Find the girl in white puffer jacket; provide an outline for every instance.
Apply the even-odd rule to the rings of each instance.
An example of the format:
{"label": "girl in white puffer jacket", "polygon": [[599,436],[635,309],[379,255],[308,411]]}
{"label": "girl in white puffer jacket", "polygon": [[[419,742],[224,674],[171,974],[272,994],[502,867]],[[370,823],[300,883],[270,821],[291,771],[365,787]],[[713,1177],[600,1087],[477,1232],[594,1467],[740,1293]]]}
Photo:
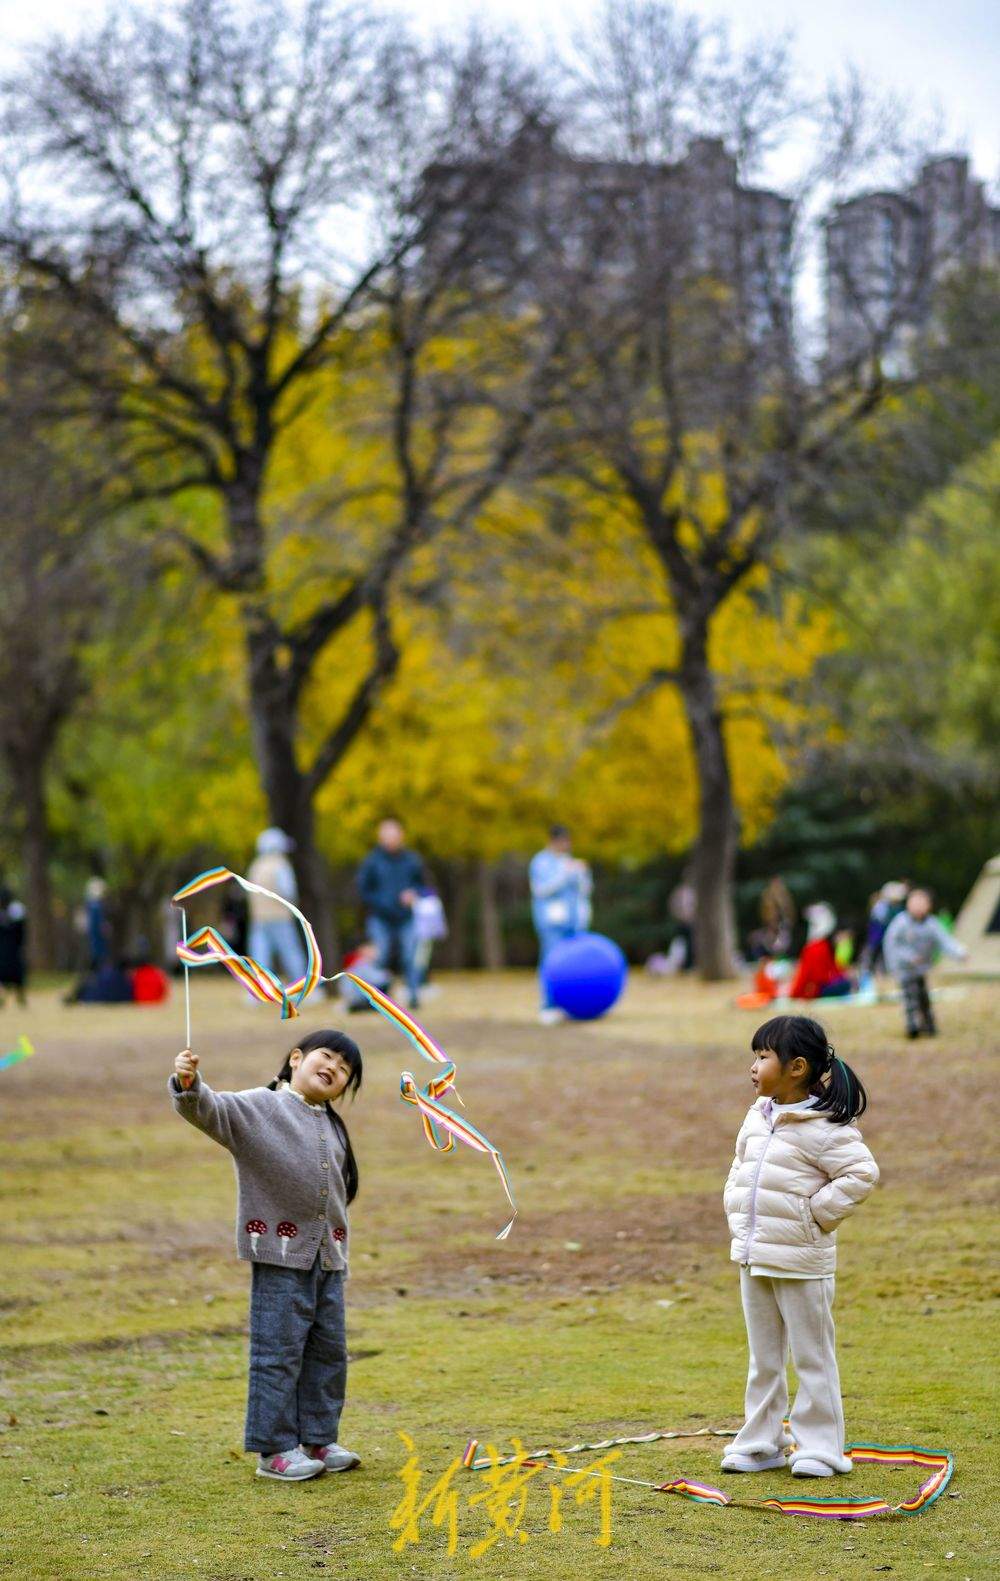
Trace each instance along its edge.
{"label": "girl in white puffer jacket", "polygon": [[[763,1471],[786,1466],[784,1450],[792,1443],[791,1468],[795,1476],[827,1476],[852,1470],[844,1451],[844,1424],[832,1318],[837,1227],[876,1186],[879,1170],[853,1121],[865,1111],[868,1097],[854,1072],[835,1054],[821,1025],[806,1016],[784,1015],[767,1022],[753,1036],[750,1075],[758,1096],[741,1127],[723,1198],[732,1240],[731,1258],[740,1264],[741,1292],[750,1352],[744,1424],[722,1461],[723,1471]],[[786,1433],[783,1425],[788,1406],[786,1368],[789,1351],[800,1383]]]}

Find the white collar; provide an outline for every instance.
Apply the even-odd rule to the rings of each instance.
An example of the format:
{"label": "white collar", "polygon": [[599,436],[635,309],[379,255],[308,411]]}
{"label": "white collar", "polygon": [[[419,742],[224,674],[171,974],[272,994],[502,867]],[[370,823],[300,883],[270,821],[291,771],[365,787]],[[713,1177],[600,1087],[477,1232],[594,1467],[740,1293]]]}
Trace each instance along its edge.
{"label": "white collar", "polygon": [[770,1100],[772,1113],[782,1114],[805,1110],[814,1106],[817,1101],[815,1095],[810,1095],[807,1099],[788,1104],[782,1104],[775,1100]]}
{"label": "white collar", "polygon": [[327,1100],[323,1100],[318,1103],[314,1103],[307,1099],[288,1083],[283,1083],[278,1090],[287,1092],[302,1104],[311,1109],[322,1109],[327,1107]]}

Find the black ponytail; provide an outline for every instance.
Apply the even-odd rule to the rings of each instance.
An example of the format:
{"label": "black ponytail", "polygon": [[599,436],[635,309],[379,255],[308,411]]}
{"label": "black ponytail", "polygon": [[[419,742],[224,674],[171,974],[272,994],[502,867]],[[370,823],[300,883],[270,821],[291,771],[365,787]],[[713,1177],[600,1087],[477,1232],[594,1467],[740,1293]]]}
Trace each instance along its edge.
{"label": "black ponytail", "polygon": [[[273,1091],[283,1083],[290,1083],[293,1072],[290,1055],[296,1048],[304,1055],[320,1047],[341,1055],[349,1065],[350,1073],[344,1092],[354,1096],[361,1087],[363,1076],[362,1056],[358,1045],[347,1034],[331,1029],[313,1032],[293,1046],[277,1075],[267,1086]],[[357,1196],[359,1185],[359,1172],[346,1124],[339,1113],[327,1102],[327,1113],[334,1131],[344,1145],[344,1159],[342,1165],[346,1202],[349,1206]]]}
{"label": "black ponytail", "polygon": [[834,1124],[846,1124],[861,1116],[867,1108],[868,1098],[864,1087],[852,1068],[837,1056],[820,1024],[811,1018],[799,1015],[783,1015],[774,1018],[760,1027],[754,1035],[751,1046],[753,1052],[773,1051],[783,1066],[798,1056],[806,1060],[810,1073],[809,1088],[816,1101],[815,1108],[826,1113]]}
{"label": "black ponytail", "polygon": [[339,1135],[344,1147],[344,1157],[342,1165],[342,1174],[344,1179],[346,1204],[350,1205],[358,1194],[359,1180],[358,1167],[345,1122],[340,1114],[328,1104],[327,1112],[335,1132]]}

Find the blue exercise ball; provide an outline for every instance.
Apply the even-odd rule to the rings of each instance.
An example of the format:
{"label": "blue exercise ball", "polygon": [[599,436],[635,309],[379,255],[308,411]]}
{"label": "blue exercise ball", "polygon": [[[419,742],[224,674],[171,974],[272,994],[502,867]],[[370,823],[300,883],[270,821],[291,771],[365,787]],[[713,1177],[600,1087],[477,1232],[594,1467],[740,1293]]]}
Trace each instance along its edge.
{"label": "blue exercise ball", "polygon": [[551,1003],[574,1019],[583,1020],[599,1018],[619,999],[626,982],[628,969],[624,953],[611,939],[596,933],[584,932],[562,941],[552,948],[542,966],[542,978]]}

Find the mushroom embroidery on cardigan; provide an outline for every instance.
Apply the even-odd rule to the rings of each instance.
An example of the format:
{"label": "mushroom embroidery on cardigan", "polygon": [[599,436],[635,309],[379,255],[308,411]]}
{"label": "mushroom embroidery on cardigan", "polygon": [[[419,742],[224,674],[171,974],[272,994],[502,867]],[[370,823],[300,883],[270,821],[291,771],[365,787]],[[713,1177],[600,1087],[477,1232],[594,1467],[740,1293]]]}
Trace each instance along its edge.
{"label": "mushroom embroidery on cardigan", "polygon": [[289,1243],[299,1233],[296,1225],[289,1221],[284,1221],[278,1224],[276,1232],[282,1244],[282,1260],[286,1260]]}
{"label": "mushroom embroidery on cardigan", "polygon": [[250,1219],[245,1227],[251,1243],[251,1253],[255,1258],[257,1251],[259,1236],[267,1233],[267,1223],[260,1219]]}
{"label": "mushroom embroidery on cardigan", "polygon": [[333,1229],[332,1234],[335,1242],[342,1242],[346,1240],[346,1228],[338,1226]]}

